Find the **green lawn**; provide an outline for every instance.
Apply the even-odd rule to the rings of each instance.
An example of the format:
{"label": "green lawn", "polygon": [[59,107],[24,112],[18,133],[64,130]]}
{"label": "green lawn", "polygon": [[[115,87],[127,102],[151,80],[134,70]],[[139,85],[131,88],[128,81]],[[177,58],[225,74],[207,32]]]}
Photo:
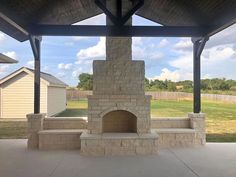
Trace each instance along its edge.
{"label": "green lawn", "polygon": [[[216,102],[202,100],[202,112],[207,113],[206,125],[207,123],[207,141],[217,142],[236,142],[236,104],[230,103]],[[187,115],[187,113],[192,111],[192,100],[170,101],[166,101],[160,100],[162,101],[153,100],[151,103],[151,117],[183,117]],[[68,109],[59,115],[57,116],[63,117],[70,116],[74,117],[79,116],[87,116],[87,100],[81,100],[79,101],[68,101]]]}
{"label": "green lawn", "polygon": [[68,101],[67,104],[67,109],[63,112],[58,115],[58,117],[80,117],[87,116],[87,109],[88,105],[87,104],[87,100],[81,100],[79,101]]}
{"label": "green lawn", "polygon": [[[202,103],[202,112],[207,113],[206,125],[207,123],[207,141],[212,142],[236,142],[236,104],[231,103],[227,103],[207,101],[203,100]],[[192,111],[192,100],[170,101],[161,101],[153,100],[151,103],[151,115],[153,118],[158,117],[186,117],[187,113]],[[27,126],[26,122],[20,121],[15,122],[11,121],[0,121],[0,138],[25,138],[27,132],[26,126]],[[78,101],[68,101],[67,108],[68,109],[57,116],[62,117],[76,117],[87,116],[87,100],[82,100]]]}
{"label": "green lawn", "polygon": [[11,121],[7,120],[1,120],[0,123],[0,138],[15,138],[13,139],[22,138],[27,138],[27,124],[26,120],[24,121],[15,121],[9,120]]}

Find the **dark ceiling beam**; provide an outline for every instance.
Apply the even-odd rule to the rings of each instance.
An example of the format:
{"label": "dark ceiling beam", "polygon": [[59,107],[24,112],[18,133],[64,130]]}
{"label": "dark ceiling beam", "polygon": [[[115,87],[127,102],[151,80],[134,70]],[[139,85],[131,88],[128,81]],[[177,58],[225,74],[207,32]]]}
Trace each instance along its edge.
{"label": "dark ceiling beam", "polygon": [[208,31],[208,27],[181,26],[176,27],[172,26],[100,26],[92,25],[94,26],[88,25],[36,25],[30,28],[30,32],[32,35],[41,36],[100,36],[123,37],[129,37],[133,36],[140,37],[200,37],[205,36],[207,31]]}
{"label": "dark ceiling beam", "polygon": [[132,3],[133,5],[123,17],[122,12],[122,0],[116,0],[116,15],[113,14],[106,6],[106,0],[95,0],[95,4],[105,13],[115,25],[120,26],[124,25],[134,13],[144,5],[144,0],[137,0],[137,2],[134,2]]}
{"label": "dark ceiling beam", "polygon": [[104,0],[103,2],[100,0],[95,0],[95,4],[107,15],[105,16],[108,16],[113,23],[116,24],[117,19],[116,16],[115,16],[107,9]]}
{"label": "dark ceiling beam", "polygon": [[138,2],[126,13],[124,17],[122,17],[122,21],[121,24],[125,24],[132,15],[139,9],[144,5],[144,0],[138,0]]}
{"label": "dark ceiling beam", "polygon": [[11,19],[2,13],[0,11],[0,19],[2,20],[9,25],[25,35],[29,35],[28,31],[22,27],[16,22]]}

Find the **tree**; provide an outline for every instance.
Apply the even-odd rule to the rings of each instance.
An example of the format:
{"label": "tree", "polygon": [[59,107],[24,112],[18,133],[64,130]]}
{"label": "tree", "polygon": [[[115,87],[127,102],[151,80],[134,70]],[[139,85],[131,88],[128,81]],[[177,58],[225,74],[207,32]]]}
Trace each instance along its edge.
{"label": "tree", "polygon": [[150,86],[152,90],[166,90],[167,88],[167,86],[166,81],[162,81],[157,79],[153,81],[150,81]]}
{"label": "tree", "polygon": [[85,73],[83,73],[79,75],[79,82],[77,87],[84,90],[92,90],[93,88],[93,75],[91,74]]}
{"label": "tree", "polygon": [[170,81],[167,83],[167,87],[168,91],[176,91],[176,83]]}
{"label": "tree", "polygon": [[149,90],[150,88],[150,84],[149,79],[145,78],[145,83],[144,84],[145,90]]}

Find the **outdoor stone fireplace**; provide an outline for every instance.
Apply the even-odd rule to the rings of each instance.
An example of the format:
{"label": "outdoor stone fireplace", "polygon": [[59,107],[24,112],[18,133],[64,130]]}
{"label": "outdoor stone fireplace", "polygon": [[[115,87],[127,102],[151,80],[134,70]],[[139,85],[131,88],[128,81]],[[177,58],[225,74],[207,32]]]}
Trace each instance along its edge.
{"label": "outdoor stone fireplace", "polygon": [[94,61],[93,64],[94,75],[93,82],[94,87],[93,90],[93,95],[88,96],[88,132],[81,135],[81,153],[85,155],[122,155],[149,154],[153,154],[157,153],[158,137],[157,133],[151,133],[150,128],[150,101],[151,97],[144,94],[144,61],[133,61],[129,60],[125,61],[121,61],[118,59],[113,61]]}
{"label": "outdoor stone fireplace", "polygon": [[96,134],[107,132],[123,132],[150,133],[150,101],[151,97],[144,94],[144,62],[142,61],[120,60],[118,57],[116,60],[104,61],[94,61],[93,66],[94,73],[93,84],[94,86],[93,91],[93,95],[88,97],[88,129],[89,133]]}
{"label": "outdoor stone fireplace", "polygon": [[[88,132],[81,135],[81,150],[82,154],[91,155],[106,155],[129,154],[151,154],[157,152],[157,133],[150,133],[150,96],[146,96],[144,91],[145,71],[145,66],[144,61],[132,61],[132,37],[106,37],[106,60],[97,60],[93,61],[93,95],[88,96]],[[116,2],[108,0],[106,6],[115,13]],[[124,1],[124,6],[123,13],[133,6],[131,1]],[[126,25],[132,25],[132,17],[127,21]],[[107,25],[113,25],[111,21],[107,18]]]}

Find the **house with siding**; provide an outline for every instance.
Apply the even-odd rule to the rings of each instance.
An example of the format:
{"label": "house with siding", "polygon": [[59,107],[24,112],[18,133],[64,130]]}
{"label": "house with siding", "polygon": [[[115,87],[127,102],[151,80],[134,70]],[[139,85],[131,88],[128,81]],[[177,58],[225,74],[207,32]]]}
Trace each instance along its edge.
{"label": "house with siding", "polygon": [[[34,106],[33,101],[34,103],[34,70],[30,69],[31,68],[22,67],[0,80],[0,118],[26,118],[26,114],[33,113]],[[41,93],[40,112],[45,113],[49,116],[55,115],[65,110],[66,108],[66,84],[54,76],[47,73],[41,72],[41,76],[40,85]]]}

